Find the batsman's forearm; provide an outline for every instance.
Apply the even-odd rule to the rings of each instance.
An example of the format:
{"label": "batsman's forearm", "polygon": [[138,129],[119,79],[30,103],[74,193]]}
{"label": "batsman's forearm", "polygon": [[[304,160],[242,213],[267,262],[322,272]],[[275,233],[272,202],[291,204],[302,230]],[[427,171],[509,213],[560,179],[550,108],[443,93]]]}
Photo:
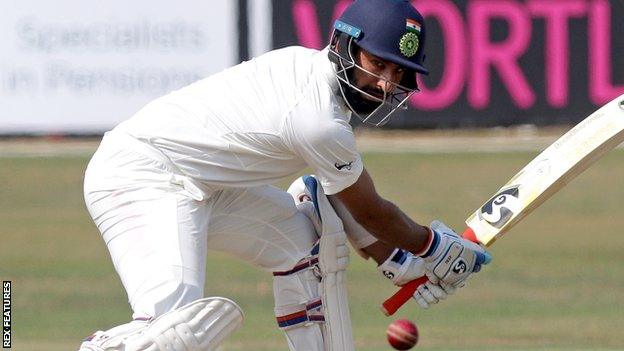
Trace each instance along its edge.
{"label": "batsman's forearm", "polygon": [[360,249],[375,261],[379,265],[386,261],[393,251],[394,251],[395,247],[390,245],[383,241],[379,240],[368,246]]}
{"label": "batsman's forearm", "polygon": [[361,218],[355,218],[359,223],[374,236],[393,247],[398,247],[409,251],[413,253],[417,253],[421,252],[427,243],[429,238],[429,230],[425,227],[420,225],[412,220],[406,215],[395,205],[384,199],[374,214],[369,213]]}

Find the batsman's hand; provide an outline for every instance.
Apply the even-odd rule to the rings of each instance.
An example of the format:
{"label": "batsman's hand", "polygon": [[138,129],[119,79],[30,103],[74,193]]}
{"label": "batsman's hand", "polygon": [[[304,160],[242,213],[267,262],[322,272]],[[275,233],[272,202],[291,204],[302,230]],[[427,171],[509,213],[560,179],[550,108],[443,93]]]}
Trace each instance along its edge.
{"label": "batsman's hand", "polygon": [[[397,286],[401,286],[415,279],[422,277],[426,273],[425,260],[407,251],[397,248],[392,253],[383,263],[378,266],[378,271],[391,281]],[[451,287],[442,288],[438,283],[428,282],[418,287],[413,297],[420,307],[426,309],[442,300],[446,299],[448,295],[454,293],[455,289]]]}
{"label": "batsman's hand", "polygon": [[431,282],[440,286],[447,291],[465,286],[467,279],[474,273],[479,272],[482,266],[488,264],[491,260],[491,255],[479,245],[464,239],[443,223],[439,221],[433,221],[430,226],[432,233],[432,239],[429,246],[421,256],[425,261],[426,274]]}

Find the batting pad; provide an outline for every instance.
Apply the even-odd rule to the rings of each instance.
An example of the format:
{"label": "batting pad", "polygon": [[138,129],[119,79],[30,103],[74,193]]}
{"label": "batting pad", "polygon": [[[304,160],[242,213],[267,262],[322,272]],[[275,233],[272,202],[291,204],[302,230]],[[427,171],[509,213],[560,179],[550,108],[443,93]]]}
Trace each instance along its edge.
{"label": "batting pad", "polygon": [[126,350],[147,351],[214,351],[226,337],[241,326],[243,321],[243,313],[239,306],[231,300],[221,297],[209,297],[200,299],[178,309],[169,312],[157,318],[135,339],[128,341]]}
{"label": "batting pad", "polygon": [[331,351],[350,351],[355,350],[354,345],[346,285],[346,271],[349,261],[349,251],[347,245],[347,237],[340,219],[324,193],[321,185],[313,177],[304,177],[304,182],[313,195],[313,200],[317,206],[317,210],[321,219],[322,231],[320,239],[319,264],[322,276],[322,280],[320,285],[325,317],[325,331],[324,338],[326,350]]}

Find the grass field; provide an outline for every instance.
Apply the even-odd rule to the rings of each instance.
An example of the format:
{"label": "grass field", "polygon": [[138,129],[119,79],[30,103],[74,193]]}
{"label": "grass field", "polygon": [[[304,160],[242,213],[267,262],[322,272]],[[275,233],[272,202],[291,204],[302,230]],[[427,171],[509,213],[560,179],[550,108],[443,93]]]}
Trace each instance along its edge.
{"label": "grass field", "polygon": [[[456,296],[431,310],[422,311],[413,304],[400,311],[398,317],[414,319],[420,330],[419,350],[624,350],[624,234],[624,151],[616,149],[516,227],[491,249],[495,260]],[[130,314],[125,295],[102,242],[84,207],[82,197],[82,174],[88,158],[84,156],[59,157],[0,158],[0,278],[13,281],[13,350],[70,351],[91,331],[127,322]],[[415,219],[424,224],[437,217],[461,230],[466,216],[534,156],[537,152],[508,152],[504,153],[366,153],[365,161],[381,193],[394,201]],[[207,294],[232,297],[246,312],[245,326],[223,345],[223,350],[287,350],[285,343],[274,322],[270,276],[220,254],[209,253]],[[389,350],[385,340],[385,328],[391,320],[379,313],[378,304],[396,290],[375,271],[375,266],[354,254],[349,272],[350,305],[358,350]]]}

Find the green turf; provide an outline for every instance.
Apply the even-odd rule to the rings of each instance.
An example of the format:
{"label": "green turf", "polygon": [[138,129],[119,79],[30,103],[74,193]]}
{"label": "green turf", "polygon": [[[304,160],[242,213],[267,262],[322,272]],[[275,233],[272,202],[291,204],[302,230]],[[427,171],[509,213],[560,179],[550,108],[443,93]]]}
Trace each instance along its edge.
{"label": "green turf", "polygon": [[[421,333],[420,350],[624,350],[624,234],[624,151],[616,150],[599,162],[516,227],[492,249],[494,261],[461,292],[441,305],[424,312],[412,305],[399,312],[398,317],[414,319]],[[125,295],[113,269],[105,248],[83,205],[81,178],[88,159],[78,157],[0,158],[0,278],[13,280],[13,350],[74,350],[81,339],[95,329],[108,327],[128,321],[130,314]],[[533,157],[536,153],[440,154],[365,154],[365,162],[381,194],[394,201],[415,219],[424,224],[437,217],[459,229],[468,214]],[[275,327],[270,277],[245,264],[241,264],[224,255],[209,253],[207,294],[228,296],[238,301],[246,313],[246,324],[224,345],[223,350],[287,350],[283,337]],[[358,350],[389,350],[384,337],[386,325],[391,321],[379,312],[377,305],[395,289],[378,275],[373,264],[353,255],[349,276],[350,305]]]}

